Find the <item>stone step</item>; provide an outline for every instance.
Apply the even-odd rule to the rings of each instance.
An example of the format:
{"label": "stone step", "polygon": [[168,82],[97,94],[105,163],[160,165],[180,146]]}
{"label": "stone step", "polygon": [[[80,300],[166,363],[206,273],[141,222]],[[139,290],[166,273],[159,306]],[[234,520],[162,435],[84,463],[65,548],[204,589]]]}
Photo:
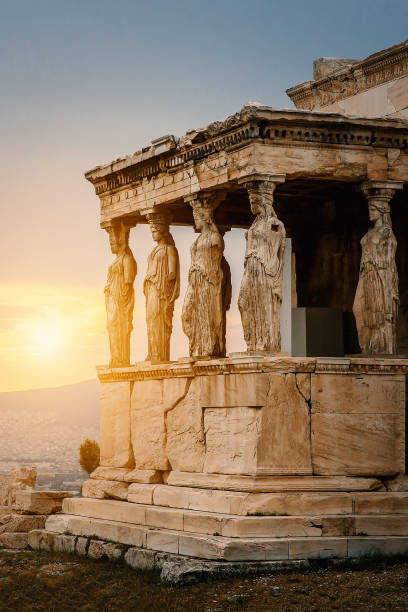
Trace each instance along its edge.
{"label": "stone step", "polygon": [[[303,536],[307,537],[361,535],[408,535],[408,521],[405,515],[333,515],[307,516],[251,516],[229,515],[211,512],[160,507],[112,500],[99,500],[83,498],[64,499],[63,510],[66,515],[118,521],[129,524],[188,532],[237,538],[248,537],[294,537]],[[47,520],[46,528],[52,531],[54,525],[59,525],[62,515],[54,515]]]}
{"label": "stone step", "polygon": [[[157,529],[134,525],[122,522],[67,515],[55,516],[54,524],[49,525],[54,529],[34,530],[29,533],[29,545],[35,549],[54,550],[56,539],[71,534],[78,537],[83,545],[83,538],[95,538],[150,550],[159,551],[205,559],[213,559],[229,561],[256,561],[298,559],[359,557],[370,555],[391,555],[408,553],[408,537],[389,536],[385,537],[372,536],[287,538],[231,538],[220,536],[208,536],[168,529]],[[77,546],[73,542],[72,551]]]}
{"label": "stone step", "polygon": [[202,489],[190,487],[182,487],[159,484],[131,484],[128,490],[128,502],[166,507],[214,512],[225,514],[246,515],[259,513],[279,515],[312,515],[321,514],[328,515],[353,514],[408,514],[408,492],[380,492],[358,493],[327,492],[251,493],[244,492]]}
{"label": "stone step", "polygon": [[172,470],[169,474],[162,473],[167,485],[180,486],[248,492],[275,492],[298,491],[343,491],[347,492],[354,491],[361,491],[384,490],[384,486],[380,480],[374,478],[339,476],[254,476],[219,474],[187,472],[180,472]]}

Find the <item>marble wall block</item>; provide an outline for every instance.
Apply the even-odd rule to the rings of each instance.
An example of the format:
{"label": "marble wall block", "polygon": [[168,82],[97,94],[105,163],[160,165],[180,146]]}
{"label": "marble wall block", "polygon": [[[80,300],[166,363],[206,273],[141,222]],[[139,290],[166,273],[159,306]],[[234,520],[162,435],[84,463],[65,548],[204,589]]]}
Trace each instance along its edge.
{"label": "marble wall block", "polygon": [[297,375],[292,373],[285,374],[273,373],[269,375],[269,389],[267,398],[261,414],[260,433],[257,448],[257,475],[279,474],[283,475],[288,474],[299,475],[312,473],[311,462],[310,435],[310,409],[306,400],[308,388],[308,374],[302,375],[297,384]]}
{"label": "marble wall block", "polygon": [[204,413],[204,428],[206,447],[204,467],[204,472],[211,473],[223,473],[257,475],[257,446],[260,434],[261,420],[261,409],[252,407],[227,407],[225,408],[205,408]]}
{"label": "marble wall block", "polygon": [[204,408],[221,408],[239,406],[263,406],[266,401],[269,385],[268,373],[244,373],[242,374],[235,374],[208,376],[201,377],[201,403]]}
{"label": "marble wall block", "polygon": [[405,457],[404,423],[405,405],[405,377],[397,375],[348,375],[312,374],[312,390],[311,394],[312,412],[312,451],[313,473],[319,475],[346,475],[365,476],[369,475],[384,476],[404,471]]}
{"label": "marble wall block", "polygon": [[[173,405],[172,409],[167,411],[166,420],[167,435],[166,442],[166,451],[172,470],[191,472],[202,472],[204,463],[205,453],[205,442],[203,424],[203,414],[200,399],[200,379],[197,377],[188,381],[188,388],[185,395],[182,395],[180,400]],[[174,380],[169,379],[167,390]]]}
{"label": "marble wall block", "polygon": [[202,387],[201,402],[204,412],[204,428],[206,448],[204,471],[208,473],[245,474],[252,475],[283,474],[311,474],[310,427],[310,418],[308,401],[310,394],[310,374],[302,374],[297,380],[297,374],[267,373],[254,373],[212,376],[202,377]]}
{"label": "marble wall block", "polygon": [[101,383],[100,402],[100,466],[109,467],[121,468],[134,466],[133,454],[131,445],[130,424],[130,382],[108,382],[106,383]]}
{"label": "marble wall block", "polygon": [[143,381],[135,381],[133,388],[131,402],[131,436],[136,468],[146,470],[166,470],[170,469],[166,451],[166,438],[165,415],[163,400],[163,380],[145,380]]}

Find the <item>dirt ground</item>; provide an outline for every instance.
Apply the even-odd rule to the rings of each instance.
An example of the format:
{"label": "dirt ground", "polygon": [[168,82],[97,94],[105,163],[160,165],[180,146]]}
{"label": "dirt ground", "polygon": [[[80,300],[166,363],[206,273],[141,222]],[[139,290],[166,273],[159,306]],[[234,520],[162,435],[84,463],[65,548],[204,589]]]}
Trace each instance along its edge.
{"label": "dirt ground", "polygon": [[97,561],[61,554],[25,551],[16,553],[2,550],[0,554],[0,611],[77,611],[111,610],[162,611],[216,612],[241,610],[250,611],[302,612],[353,611],[408,610],[408,559],[366,561],[357,568],[346,564],[330,568],[316,567],[308,570],[256,577],[241,577],[179,587],[166,586],[160,582],[159,573],[134,571],[126,566],[104,561]]}

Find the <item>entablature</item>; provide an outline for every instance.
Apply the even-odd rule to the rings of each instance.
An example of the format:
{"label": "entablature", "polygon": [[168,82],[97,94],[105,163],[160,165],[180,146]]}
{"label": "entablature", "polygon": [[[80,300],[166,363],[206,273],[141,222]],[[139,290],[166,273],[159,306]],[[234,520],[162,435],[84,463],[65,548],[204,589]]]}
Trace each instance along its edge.
{"label": "entablature", "polygon": [[[181,138],[167,136],[153,141],[151,147],[133,155],[87,172],[85,177],[93,184],[101,202],[101,224],[117,217],[132,217],[135,223],[145,222],[143,217],[147,211],[163,205],[171,207],[175,224],[192,224],[191,214],[187,212],[184,198],[199,191],[222,189],[239,194],[242,178],[255,172],[266,172],[284,174],[287,181],[302,179],[309,180],[360,182],[367,179],[408,181],[408,122],[398,119],[377,119],[349,118],[333,113],[313,113],[305,111],[277,110],[265,106],[247,105],[234,115],[203,128],[191,131]],[[239,219],[233,226],[244,226]]]}

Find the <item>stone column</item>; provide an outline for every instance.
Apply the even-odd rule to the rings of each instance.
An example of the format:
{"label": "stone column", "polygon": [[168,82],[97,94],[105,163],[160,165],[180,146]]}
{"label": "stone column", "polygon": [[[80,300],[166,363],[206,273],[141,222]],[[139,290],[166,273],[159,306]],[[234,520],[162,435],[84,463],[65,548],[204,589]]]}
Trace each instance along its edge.
{"label": "stone column", "polygon": [[121,367],[130,365],[130,337],[133,325],[134,292],[133,285],[137,270],[136,262],[128,244],[130,227],[120,220],[111,222],[104,227],[108,233],[112,253],[116,256],[108,271],[107,283],[105,287],[105,297],[107,317],[107,325],[110,347],[110,367]]}
{"label": "stone column", "polygon": [[273,196],[276,186],[285,180],[285,175],[261,174],[253,174],[238,181],[248,190],[252,213],[256,216],[246,235],[247,242],[243,275],[238,302],[243,328],[245,341],[249,352],[269,352],[276,353],[281,351],[280,324],[280,308],[282,300],[283,260],[286,234],[284,225],[277,217],[273,207]]}
{"label": "stone column", "polygon": [[398,274],[395,259],[397,244],[392,228],[389,203],[396,190],[403,188],[403,183],[395,181],[366,181],[361,186],[361,190],[368,200],[369,218],[373,225],[363,237],[361,241],[362,251],[358,284],[353,306],[353,312],[355,317],[360,347],[363,354],[376,354],[391,355],[396,353],[396,327],[399,303]]}
{"label": "stone column", "polygon": [[170,361],[170,341],[175,300],[179,297],[180,285],[180,271],[178,251],[175,246],[174,240],[169,230],[169,226],[171,218],[169,212],[149,212],[147,216],[153,239],[157,244],[148,257],[147,273],[144,281],[143,290],[146,300],[146,319],[148,339],[148,355],[146,360],[153,362]]}
{"label": "stone column", "polygon": [[214,221],[214,211],[224,197],[224,192],[216,192],[211,194],[199,193],[185,199],[193,208],[195,228],[199,235],[191,248],[191,264],[189,272],[188,285],[183,305],[182,318],[183,331],[189,337],[189,351],[191,357],[217,357],[225,355],[225,311],[227,307],[227,300],[230,289],[230,283],[222,263],[224,247],[224,241],[221,234]]}

